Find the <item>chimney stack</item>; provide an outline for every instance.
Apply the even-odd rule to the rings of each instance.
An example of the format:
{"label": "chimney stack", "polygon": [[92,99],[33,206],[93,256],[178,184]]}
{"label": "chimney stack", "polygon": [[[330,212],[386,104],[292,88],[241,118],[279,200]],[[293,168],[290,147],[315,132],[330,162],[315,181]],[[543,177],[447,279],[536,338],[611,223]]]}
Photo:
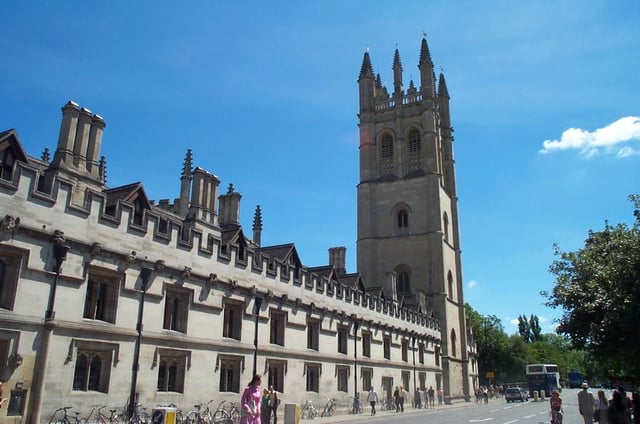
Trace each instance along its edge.
{"label": "chimney stack", "polygon": [[341,246],[337,247],[329,248],[329,263],[336,271],[337,275],[345,275],[346,273],[345,259],[346,255],[346,247]]}

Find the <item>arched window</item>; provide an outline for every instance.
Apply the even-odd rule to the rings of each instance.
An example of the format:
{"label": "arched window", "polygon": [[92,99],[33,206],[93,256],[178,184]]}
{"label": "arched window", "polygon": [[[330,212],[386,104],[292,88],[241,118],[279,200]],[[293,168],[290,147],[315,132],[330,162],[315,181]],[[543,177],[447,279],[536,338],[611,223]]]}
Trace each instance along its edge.
{"label": "arched window", "polygon": [[399,229],[403,229],[408,228],[408,214],[407,210],[403,209],[402,209],[397,212],[397,226]]}
{"label": "arched window", "polygon": [[443,231],[444,239],[447,243],[449,240],[449,221],[448,216],[446,212],[444,212],[443,217]]}
{"label": "arched window", "polygon": [[397,275],[397,291],[399,295],[406,295],[411,293],[410,285],[410,276],[408,271],[402,269]]}
{"label": "arched window", "polygon": [[451,355],[452,357],[456,357],[456,348],[457,340],[455,330],[452,329],[451,334]]}
{"label": "arched window", "polygon": [[408,164],[407,169],[409,172],[419,170],[422,168],[421,159],[421,140],[420,131],[416,129],[412,129],[409,133],[407,137],[408,147]]}
{"label": "arched window", "polygon": [[454,300],[454,291],[453,278],[451,272],[449,271],[447,276],[448,290],[449,299]]}
{"label": "arched window", "polygon": [[394,154],[393,149],[393,138],[389,133],[382,135],[381,148],[381,175],[389,175],[394,173],[394,169],[393,158]]}

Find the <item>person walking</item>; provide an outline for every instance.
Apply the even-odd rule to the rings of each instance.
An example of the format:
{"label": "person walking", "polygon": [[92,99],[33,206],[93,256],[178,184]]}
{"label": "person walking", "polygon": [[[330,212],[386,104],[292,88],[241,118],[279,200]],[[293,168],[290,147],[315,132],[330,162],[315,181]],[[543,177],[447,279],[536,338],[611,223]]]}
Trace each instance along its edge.
{"label": "person walking", "polygon": [[582,386],[582,390],[577,394],[578,400],[578,406],[579,412],[582,417],[585,424],[593,424],[593,417],[595,410],[596,405],[594,397],[592,393],[588,391],[588,384],[583,382]]}
{"label": "person walking", "polygon": [[269,424],[270,408],[269,404],[270,398],[270,394],[268,388],[263,388],[260,406],[260,412],[261,424]]}
{"label": "person walking", "polygon": [[443,403],[443,399],[444,397],[442,388],[439,387],[437,390],[438,404],[440,406],[442,406],[444,402]]}
{"label": "person walking", "polygon": [[[273,424],[277,424],[277,410],[280,403],[280,400],[277,392],[274,388],[272,384],[269,387],[269,395],[270,397],[269,402],[270,414],[273,418]],[[264,424],[266,423],[262,423],[260,424]]]}
{"label": "person walking", "polygon": [[400,411],[399,400],[399,387],[396,386],[393,395],[393,401],[395,408],[396,412],[398,412]]}
{"label": "person walking", "polygon": [[242,395],[240,404],[242,405],[240,410],[241,416],[240,424],[261,424],[260,408],[261,400],[261,389],[260,391],[261,378],[261,374],[256,374],[245,388]]}
{"label": "person walking", "polygon": [[550,408],[551,424],[562,424],[563,413],[562,408],[562,399],[558,390],[553,390],[549,399]]}
{"label": "person walking", "polygon": [[404,387],[401,386],[399,390],[399,394],[398,396],[400,412],[404,412],[404,405],[406,394],[406,390],[405,392]]}
{"label": "person walking", "polygon": [[607,413],[608,405],[608,401],[605,394],[604,390],[598,390],[597,394],[596,405],[596,411],[594,417],[594,421],[598,421],[601,424],[608,424]]}
{"label": "person walking", "polygon": [[432,386],[430,386],[428,392],[428,407],[432,409],[435,409],[435,392]]}
{"label": "person walking", "polygon": [[614,389],[612,399],[608,406],[607,413],[607,419],[609,424],[630,424],[629,414],[626,407],[624,402],[623,395],[620,391]]}
{"label": "person walking", "polygon": [[376,414],[376,405],[378,396],[373,386],[369,390],[368,394],[367,399],[371,406],[371,416],[377,415]]}

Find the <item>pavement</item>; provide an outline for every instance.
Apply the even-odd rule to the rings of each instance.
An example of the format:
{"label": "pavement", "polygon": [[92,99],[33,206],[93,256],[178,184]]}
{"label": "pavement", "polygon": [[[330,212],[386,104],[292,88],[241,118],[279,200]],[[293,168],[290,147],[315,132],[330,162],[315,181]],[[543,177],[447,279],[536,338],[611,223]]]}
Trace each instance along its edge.
{"label": "pavement", "polygon": [[[389,418],[397,414],[406,415],[424,415],[425,419],[431,414],[438,411],[464,408],[478,405],[473,401],[467,402],[463,401],[459,401],[450,404],[438,405],[433,409],[422,409],[411,407],[405,407],[405,411],[397,413],[393,410],[381,411],[378,407],[376,415],[370,416],[370,406],[367,404],[363,404],[363,414],[351,414],[345,409],[337,409],[335,415],[328,417],[322,417],[318,416],[312,420],[300,420],[300,424],[318,424],[343,423],[367,419]],[[490,403],[501,402],[505,401],[501,398],[495,398],[490,401]],[[290,424],[289,422],[283,421],[284,424]]]}

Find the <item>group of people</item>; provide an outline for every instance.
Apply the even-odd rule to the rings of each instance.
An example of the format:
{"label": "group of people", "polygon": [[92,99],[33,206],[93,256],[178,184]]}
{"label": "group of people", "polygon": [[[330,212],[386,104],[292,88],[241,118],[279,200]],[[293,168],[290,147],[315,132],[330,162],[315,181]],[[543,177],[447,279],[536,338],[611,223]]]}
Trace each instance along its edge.
{"label": "group of people", "polygon": [[436,394],[437,392],[438,405],[443,405],[443,392],[441,388],[438,388],[437,391],[430,385],[429,389],[419,390],[421,389],[416,389],[414,397],[415,408],[435,409],[435,402]]}
{"label": "group of people", "polygon": [[267,388],[261,389],[262,378],[260,374],[255,374],[252,379],[244,390],[241,399],[241,419],[240,424],[270,424],[273,417],[273,424],[277,424],[277,411],[280,401],[278,394],[271,385]]}
{"label": "group of people", "polygon": [[[632,397],[628,397],[624,388],[620,386],[612,392],[612,399],[607,399],[604,390],[598,390],[596,398],[588,389],[588,383],[582,383],[582,389],[577,395],[579,412],[582,417],[585,424],[592,424],[597,421],[600,424],[640,424],[640,397],[638,392],[633,392]],[[554,390],[551,395],[550,400],[550,412],[552,419],[552,424],[562,424],[562,400],[558,391]]]}

